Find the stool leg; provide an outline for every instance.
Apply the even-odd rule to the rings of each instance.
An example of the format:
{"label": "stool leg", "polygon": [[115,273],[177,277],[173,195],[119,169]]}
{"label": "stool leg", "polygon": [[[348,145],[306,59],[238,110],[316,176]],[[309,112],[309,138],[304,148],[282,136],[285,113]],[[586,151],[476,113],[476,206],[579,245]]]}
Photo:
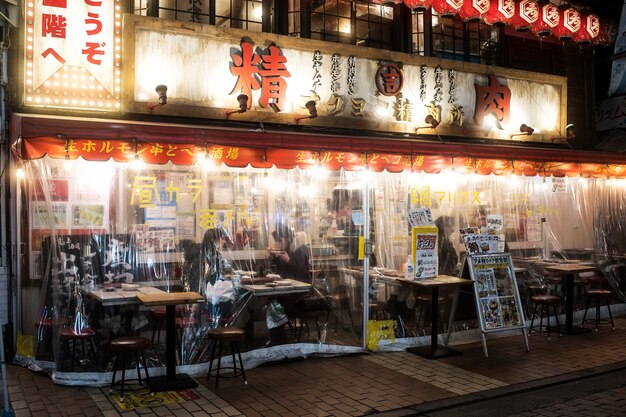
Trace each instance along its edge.
{"label": "stool leg", "polygon": [[135,351],[134,353],[138,380],[139,385],[143,385],[142,382],[140,370],[140,366],[139,355],[138,351]]}
{"label": "stool leg", "polygon": [[148,369],[143,350],[140,351],[141,358],[144,368],[145,373],[145,377],[148,384],[149,379],[149,376]]}
{"label": "stool leg", "polygon": [[234,348],[235,342],[233,341],[231,341],[231,352],[233,364],[233,369],[234,375],[236,378],[237,374],[237,370],[235,354],[235,346]]}
{"label": "stool leg", "polygon": [[216,389],[218,388],[219,376],[221,367],[222,347],[223,342],[221,341],[219,341],[218,363],[216,376],[215,380],[216,379],[215,387]]}
{"label": "stool leg", "polygon": [[596,333],[598,331],[598,327],[600,320],[600,297],[596,298],[596,302],[595,321],[595,329]]}
{"label": "stool leg", "polygon": [[[555,314],[555,319],[557,324],[557,328],[560,332],[560,324],[558,318],[558,312],[556,308],[556,305],[553,305],[553,309]],[[562,333],[559,334],[562,335]]]}
{"label": "stool leg", "polygon": [[530,335],[532,331],[535,317],[536,315],[537,309],[539,306],[537,303],[534,308],[532,317],[531,322],[528,333]]}
{"label": "stool leg", "polygon": [[109,393],[112,394],[113,392],[113,388],[115,383],[116,375],[118,367],[119,361],[119,354],[117,354],[114,360],[113,375]]}
{"label": "stool leg", "polygon": [[588,310],[590,304],[591,298],[588,296],[585,310],[581,324],[582,326],[585,323]]}
{"label": "stool leg", "polygon": [[218,342],[214,340],[213,341],[213,345],[211,350],[210,363],[208,372],[207,377],[207,381],[210,379],[212,368],[213,363],[215,354],[216,348]]}
{"label": "stool leg", "polygon": [[610,308],[609,301],[608,297],[605,299],[609,315],[612,328],[612,330],[615,330],[615,328],[612,315]]}
{"label": "stool leg", "polygon": [[[120,401],[123,402],[124,402],[124,393],[125,377],[126,361],[124,360],[122,360],[122,377],[121,386]],[[125,355],[124,354],[120,355],[125,359]]]}
{"label": "stool leg", "polygon": [[238,342],[236,342],[235,341],[234,346],[237,352],[238,357],[241,370],[244,382],[244,385],[247,385],[247,381],[243,364],[239,347]]}

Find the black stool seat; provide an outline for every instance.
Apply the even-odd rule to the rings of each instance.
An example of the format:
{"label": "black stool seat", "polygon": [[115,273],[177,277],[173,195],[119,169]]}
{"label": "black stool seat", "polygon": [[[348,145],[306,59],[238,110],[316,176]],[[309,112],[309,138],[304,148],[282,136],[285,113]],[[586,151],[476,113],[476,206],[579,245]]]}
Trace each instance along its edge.
{"label": "black stool seat", "polygon": [[[144,354],[144,349],[151,347],[151,342],[148,338],[136,336],[128,336],[124,337],[118,337],[110,342],[110,348],[112,352],[116,353],[115,358],[112,379],[110,389],[111,394],[116,384],[120,384],[120,401],[124,403],[124,391],[126,379],[125,374],[126,368],[124,359],[126,353],[134,353],[138,380],[139,384],[142,385],[142,382],[139,362],[140,358],[143,365],[146,379],[149,379],[148,369]],[[116,376],[119,366],[120,358],[122,358],[122,380],[116,383]]]}
{"label": "black stool seat", "polygon": [[[217,389],[219,381],[221,366],[222,348],[223,342],[230,342],[233,365],[234,378],[238,376],[237,370],[241,371],[243,379],[245,385],[247,385],[247,381],[238,342],[245,340],[245,330],[235,327],[219,327],[209,330],[209,336],[213,342],[209,367],[207,375],[207,380],[209,380],[211,376],[213,367],[213,362],[215,357],[216,349],[219,348],[218,357],[218,362],[215,377],[215,388]],[[236,352],[239,360],[239,367],[235,359],[235,354]]]}
{"label": "black stool seat", "polygon": [[[552,306],[558,330],[560,330],[560,325],[558,319],[558,313],[556,307],[561,301],[560,297],[551,295],[535,295],[530,298],[531,302],[535,304],[535,308],[533,312],[533,316],[531,322],[528,333],[530,335],[533,330],[541,332],[547,332],[548,336],[548,340],[550,340],[550,329],[549,322],[550,320],[549,307]],[[540,309],[540,321],[538,329],[534,325],[534,319],[538,309]],[[546,313],[547,323],[544,329],[543,323],[544,313],[544,308]]]}
{"label": "black stool seat", "polygon": [[149,348],[151,344],[150,340],[144,337],[132,336],[126,337],[120,337],[115,339],[111,342],[110,347],[112,352],[131,352],[139,350],[143,350]]}
{"label": "black stool seat", "polygon": [[211,338],[217,341],[245,341],[245,333],[243,329],[232,327],[219,327],[221,328],[216,328],[209,331],[209,334]]}
{"label": "black stool seat", "polygon": [[556,304],[560,303],[560,297],[551,295],[536,295],[531,297],[531,301],[536,304],[549,305]]}
{"label": "black stool seat", "polygon": [[[612,294],[611,290],[603,289],[591,289],[586,292],[587,300],[585,311],[581,324],[590,323],[595,324],[595,331],[598,332],[598,325],[602,323],[611,324],[612,330],[615,330],[612,314],[610,309],[609,298]],[[592,299],[595,300],[596,308],[595,315],[595,319],[586,319],[588,309]],[[609,319],[602,319],[600,315],[600,301],[605,300],[609,315]]]}

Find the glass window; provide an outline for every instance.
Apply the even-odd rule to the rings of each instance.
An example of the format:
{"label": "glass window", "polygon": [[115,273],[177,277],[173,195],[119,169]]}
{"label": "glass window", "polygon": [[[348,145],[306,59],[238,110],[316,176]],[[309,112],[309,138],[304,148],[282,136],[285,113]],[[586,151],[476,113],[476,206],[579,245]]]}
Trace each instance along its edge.
{"label": "glass window", "polygon": [[[135,0],[134,7],[134,13],[141,15],[149,15],[167,19],[203,23],[207,24],[211,21],[210,6],[209,0],[158,0],[153,11],[146,0]],[[222,27],[228,27],[239,28],[254,31],[262,31],[262,0],[215,0],[215,25]]]}

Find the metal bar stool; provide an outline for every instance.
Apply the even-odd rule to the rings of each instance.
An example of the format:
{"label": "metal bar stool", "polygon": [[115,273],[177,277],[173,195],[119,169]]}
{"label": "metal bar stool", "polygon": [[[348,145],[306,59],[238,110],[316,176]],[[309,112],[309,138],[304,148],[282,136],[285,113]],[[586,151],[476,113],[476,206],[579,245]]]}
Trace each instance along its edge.
{"label": "metal bar stool", "polygon": [[[530,335],[534,328],[534,322],[537,309],[540,309],[540,319],[539,328],[535,331],[547,332],[548,336],[548,340],[550,340],[550,329],[549,322],[550,318],[549,311],[549,307],[552,306],[557,325],[557,331],[560,331],[560,325],[558,319],[558,313],[556,307],[561,301],[560,297],[551,295],[536,295],[531,297],[531,301],[535,306],[531,322],[528,333]],[[544,312],[544,307],[546,311],[547,323],[544,330],[543,324]]]}
{"label": "metal bar stool", "polygon": [[[615,328],[610,307],[609,298],[612,294],[610,290],[602,289],[591,289],[586,292],[587,301],[584,315],[581,324],[582,325],[587,322],[588,323],[594,323],[596,333],[598,330],[598,325],[602,323],[611,324],[613,331]],[[595,300],[596,307],[595,310],[595,319],[586,319],[588,309],[590,305],[592,299]],[[600,315],[600,303],[603,299],[606,304],[608,311],[609,315],[609,319],[602,319]]]}
{"label": "metal bar stool", "polygon": [[[140,356],[144,368],[146,379],[147,381],[149,378],[148,370],[144,354],[144,349],[150,348],[151,344],[150,339],[144,337],[134,336],[129,336],[125,337],[120,337],[112,340],[110,344],[111,352],[115,354],[113,373],[110,389],[110,393],[112,393],[116,384],[120,384],[120,401],[124,402],[125,370],[126,370],[125,361],[125,353],[134,353],[135,360],[139,385],[142,385],[142,382],[139,363],[139,358]],[[120,364],[120,357],[122,361],[121,367],[122,371],[122,380],[116,383],[116,374]]]}
{"label": "metal bar stool", "polygon": [[[245,334],[244,330],[236,327],[221,327],[209,330],[209,336],[214,343],[212,348],[209,369],[207,375],[207,380],[209,380],[211,376],[213,364],[216,348],[219,348],[218,357],[218,361],[215,378],[215,387],[217,390],[219,380],[221,367],[222,347],[223,342],[227,341],[231,341],[231,352],[232,356],[234,377],[238,376],[237,371],[240,370],[243,378],[244,384],[247,385],[247,381],[239,347],[239,342],[243,342],[245,339]],[[239,361],[239,367],[235,359],[235,352],[237,353]]]}

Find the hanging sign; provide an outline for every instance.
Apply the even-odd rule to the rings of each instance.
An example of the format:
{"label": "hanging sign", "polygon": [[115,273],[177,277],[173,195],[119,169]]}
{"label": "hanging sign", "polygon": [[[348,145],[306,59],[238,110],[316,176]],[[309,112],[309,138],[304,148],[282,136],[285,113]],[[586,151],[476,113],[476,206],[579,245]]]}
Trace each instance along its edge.
{"label": "hanging sign", "polygon": [[519,31],[525,31],[529,29],[531,25],[535,23],[539,16],[539,8],[536,0],[522,0],[516,2],[516,8],[514,16],[510,19],[510,26]]}
{"label": "hanging sign", "polygon": [[76,3],[65,0],[33,0],[25,2],[26,11],[25,30],[25,105],[109,111],[120,111],[121,74],[121,8],[119,0],[88,0]]}

